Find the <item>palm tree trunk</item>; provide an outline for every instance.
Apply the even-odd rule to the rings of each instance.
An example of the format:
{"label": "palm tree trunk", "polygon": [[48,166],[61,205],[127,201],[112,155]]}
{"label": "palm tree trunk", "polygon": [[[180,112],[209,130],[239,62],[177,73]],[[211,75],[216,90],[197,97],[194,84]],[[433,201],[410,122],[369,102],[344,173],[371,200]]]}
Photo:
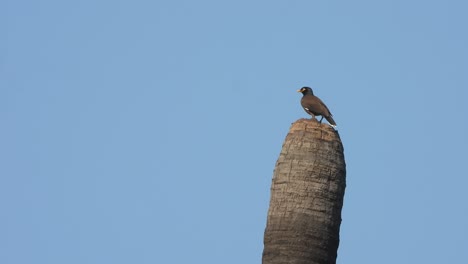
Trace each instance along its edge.
{"label": "palm tree trunk", "polygon": [[293,123],[283,145],[281,152],[276,164],[272,180],[270,205],[264,239],[263,264],[327,264],[336,263],[337,251],[339,243],[339,232],[341,221],[341,212],[346,182],[346,169],[342,144],[338,133],[328,125],[319,123],[314,119],[301,119]]}

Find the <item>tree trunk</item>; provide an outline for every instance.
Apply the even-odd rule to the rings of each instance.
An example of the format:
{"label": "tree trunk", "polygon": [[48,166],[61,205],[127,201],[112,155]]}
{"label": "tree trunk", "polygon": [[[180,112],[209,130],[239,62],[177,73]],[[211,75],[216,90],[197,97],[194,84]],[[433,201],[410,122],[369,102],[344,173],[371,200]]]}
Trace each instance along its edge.
{"label": "tree trunk", "polygon": [[339,243],[339,232],[341,221],[341,212],[346,182],[345,183],[346,172],[343,148],[338,132],[326,124],[320,124],[314,119],[301,119],[292,124],[284,143],[274,171],[271,189],[271,197],[266,228],[264,238],[263,264],[325,264],[336,263],[337,251]]}

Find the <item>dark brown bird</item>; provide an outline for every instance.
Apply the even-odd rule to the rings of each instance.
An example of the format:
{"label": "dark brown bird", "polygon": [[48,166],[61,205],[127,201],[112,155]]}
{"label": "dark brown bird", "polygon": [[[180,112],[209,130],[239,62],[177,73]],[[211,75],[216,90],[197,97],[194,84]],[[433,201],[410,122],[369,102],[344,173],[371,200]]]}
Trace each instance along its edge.
{"label": "dark brown bird", "polygon": [[312,89],[309,87],[303,87],[300,89],[296,91],[298,92],[302,92],[303,96],[301,100],[301,104],[305,111],[313,117],[311,118],[315,118],[315,116],[320,116],[322,117],[319,122],[321,123],[322,119],[325,118],[332,126],[336,126],[336,124],[332,117],[332,115],[329,110],[328,108],[318,97],[314,96]]}

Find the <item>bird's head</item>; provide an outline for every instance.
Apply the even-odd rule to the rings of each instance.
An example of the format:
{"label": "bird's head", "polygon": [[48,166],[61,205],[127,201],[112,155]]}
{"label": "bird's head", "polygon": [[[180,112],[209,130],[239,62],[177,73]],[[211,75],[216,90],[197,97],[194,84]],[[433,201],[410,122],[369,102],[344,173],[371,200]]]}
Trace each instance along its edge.
{"label": "bird's head", "polygon": [[311,88],[309,87],[302,87],[301,89],[297,90],[297,92],[301,92],[304,95],[309,94],[313,95],[313,92]]}

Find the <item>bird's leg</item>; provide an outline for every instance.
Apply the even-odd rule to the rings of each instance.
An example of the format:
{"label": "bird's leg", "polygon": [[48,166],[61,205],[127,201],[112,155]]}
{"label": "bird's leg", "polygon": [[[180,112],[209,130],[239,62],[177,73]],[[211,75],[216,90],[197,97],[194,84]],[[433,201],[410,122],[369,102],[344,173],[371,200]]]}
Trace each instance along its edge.
{"label": "bird's leg", "polygon": [[320,124],[322,122],[323,118],[323,116],[321,116],[321,118],[319,122]]}

